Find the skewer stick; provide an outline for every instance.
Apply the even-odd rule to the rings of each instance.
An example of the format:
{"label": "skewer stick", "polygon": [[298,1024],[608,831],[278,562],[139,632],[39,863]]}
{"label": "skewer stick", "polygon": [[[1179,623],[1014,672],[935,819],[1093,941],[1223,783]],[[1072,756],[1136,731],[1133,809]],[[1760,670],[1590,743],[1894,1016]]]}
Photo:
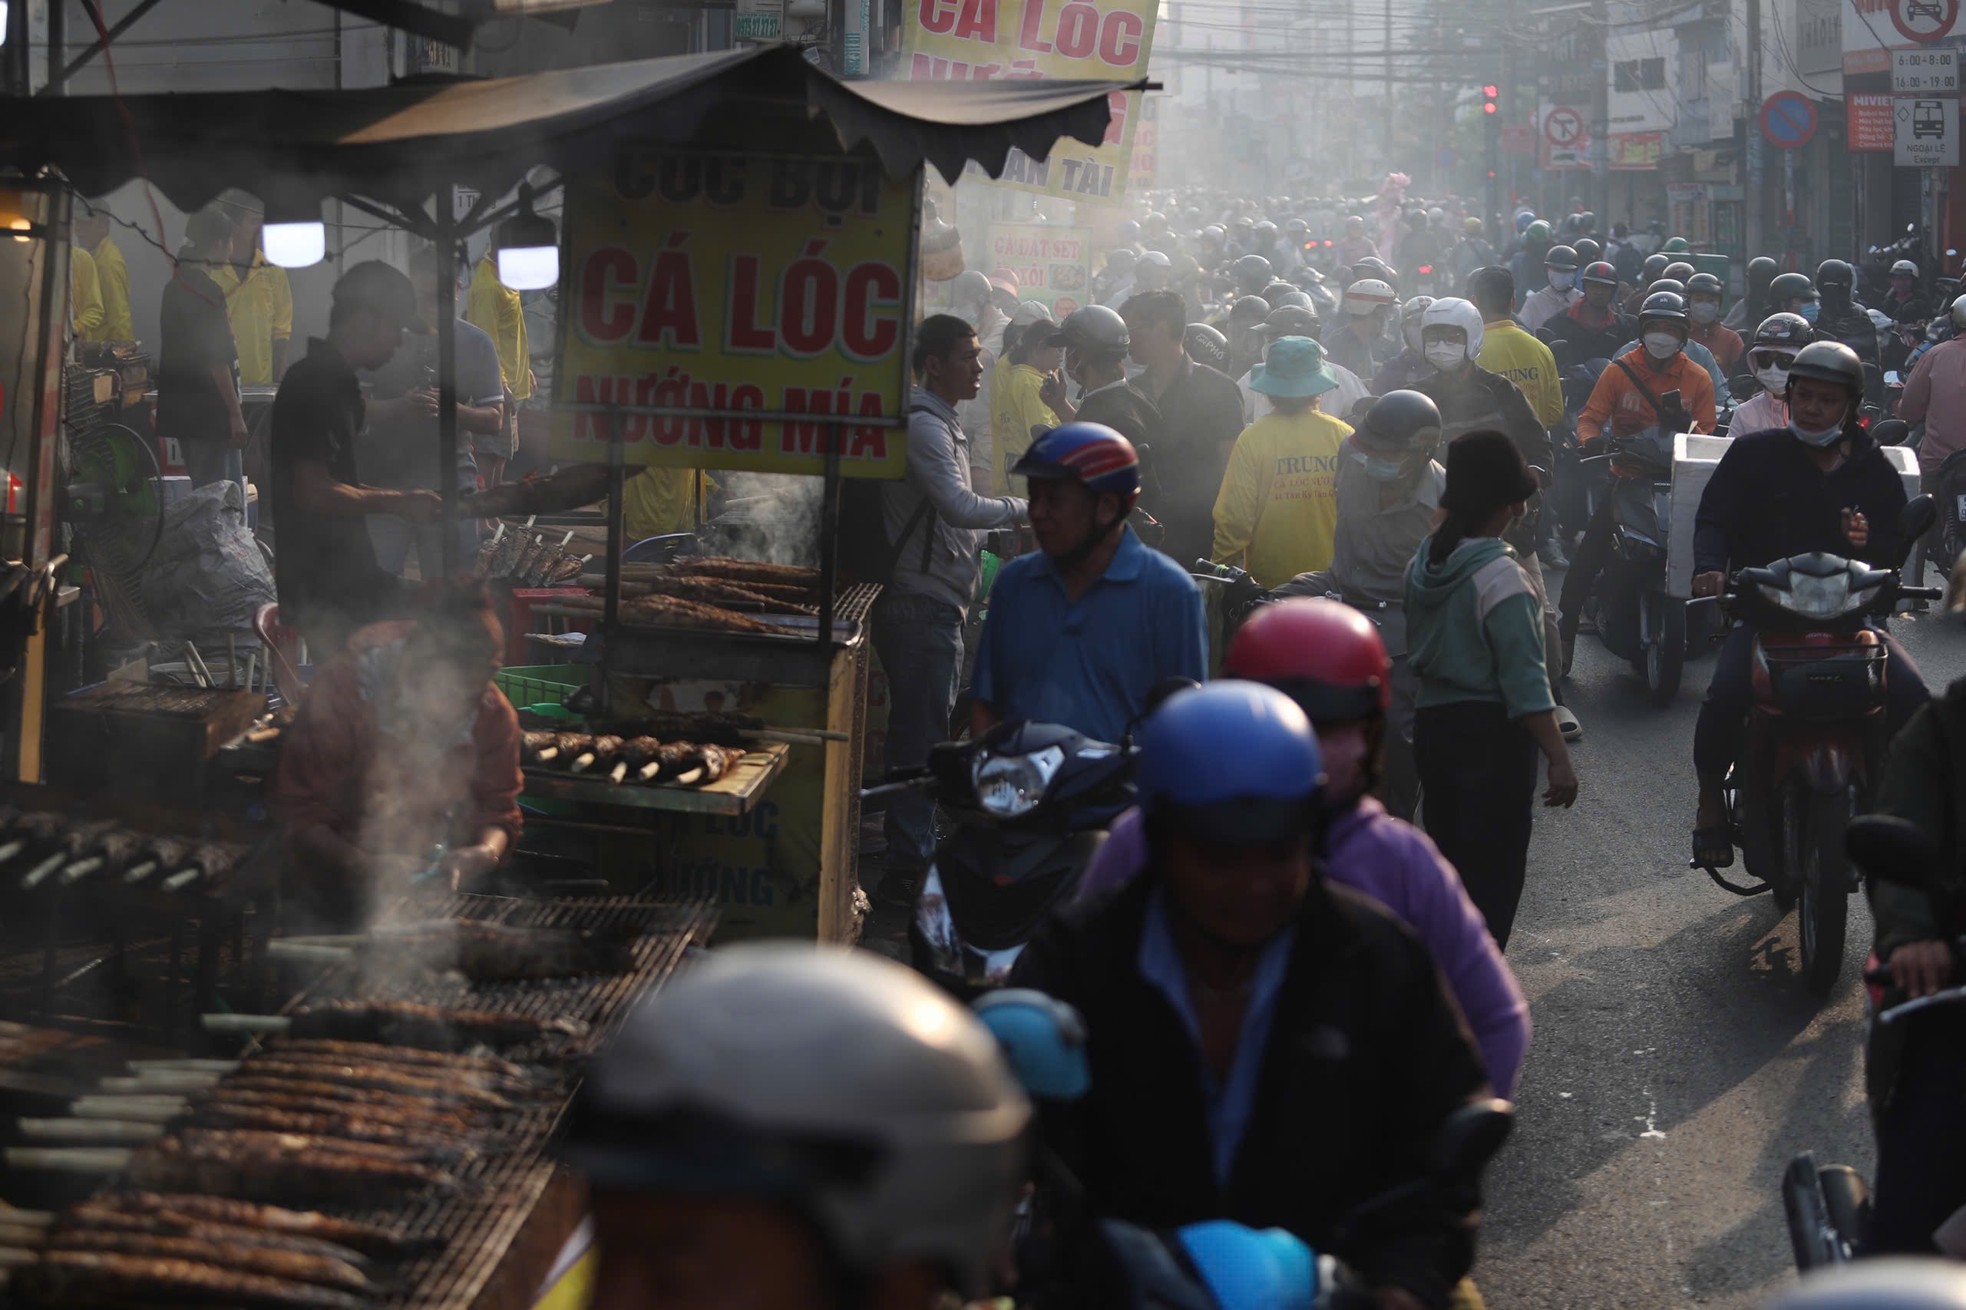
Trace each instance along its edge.
{"label": "skewer stick", "polygon": [[596,756],[594,752],[589,751],[577,757],[570,765],[570,772],[578,773],[584,771],[596,761]]}
{"label": "skewer stick", "polygon": [[57,852],[56,854],[46,857],[43,861],[32,868],[23,878],[20,885],[24,890],[36,887],[58,868],[67,857],[65,852]]}
{"label": "skewer stick", "polygon": [[610,782],[619,786],[624,780],[629,765],[624,761],[616,764],[609,776]]}
{"label": "skewer stick", "polygon": [[245,689],[250,692],[255,685],[257,671],[258,651],[249,652],[245,675]]}
{"label": "skewer stick", "polygon": [[134,865],[124,874],[124,883],[129,884],[134,884],[142,881],[155,872],[158,867],[158,861],[153,858]]}
{"label": "skewer stick", "polygon": [[164,880],[162,887],[164,891],[177,891],[190,885],[204,877],[205,872],[201,867],[193,866],[174,873]]}
{"label": "skewer stick", "polygon": [[35,1228],[46,1228],[54,1225],[58,1217],[54,1211],[15,1209],[10,1208],[0,1213],[0,1221],[16,1227]]}
{"label": "skewer stick", "polygon": [[165,1123],[180,1117],[189,1107],[184,1097],[148,1096],[103,1096],[78,1098],[70,1104],[70,1116],[77,1119],[97,1119]]}
{"label": "skewer stick", "polygon": [[703,777],[704,769],[701,765],[677,775],[674,781],[683,785],[692,785]]}
{"label": "skewer stick", "polygon": [[187,640],[183,644],[183,653],[188,669],[199,688],[210,689],[213,685],[210,674],[193,643]]}
{"label": "skewer stick", "polygon": [[538,752],[534,758],[539,763],[548,763],[557,758],[560,752],[556,746],[546,748]]}
{"label": "skewer stick", "polygon": [[0,1270],[10,1270],[14,1268],[33,1266],[40,1262],[40,1255],[34,1250],[15,1247],[0,1247]]}
{"label": "skewer stick", "polygon": [[282,734],[282,729],[275,726],[270,725],[263,727],[257,728],[247,733],[245,739],[248,744],[262,744],[276,739]]}
{"label": "skewer stick", "polygon": [[93,856],[77,862],[62,870],[59,881],[64,884],[72,883],[101,868],[105,862],[105,858],[101,856]]}
{"label": "skewer stick", "polygon": [[148,1095],[186,1093],[206,1090],[213,1086],[224,1076],[220,1073],[179,1070],[148,1070],[134,1076],[102,1078],[98,1084],[98,1090],[105,1094],[123,1094]]}
{"label": "skewer stick", "polygon": [[16,1122],[22,1139],[31,1142],[57,1142],[111,1144],[137,1144],[154,1140],[164,1134],[165,1127],[163,1123],[125,1120],[55,1118],[21,1118]]}
{"label": "skewer stick", "polygon": [[236,1060],[189,1058],[172,1058],[168,1059],[145,1060],[141,1059],[128,1061],[127,1066],[132,1072],[140,1076],[149,1070],[176,1070],[223,1074],[235,1071],[240,1062]]}
{"label": "skewer stick", "polygon": [[17,857],[27,846],[27,841],[17,839],[0,846],[0,866],[8,863]]}
{"label": "skewer stick", "polygon": [[285,1034],[292,1026],[292,1020],[289,1016],[214,1013],[201,1016],[201,1024],[206,1032],[240,1034]]}
{"label": "skewer stick", "polygon": [[661,762],[652,762],[643,766],[636,774],[638,782],[647,782],[653,780],[659,773],[662,767]]}
{"label": "skewer stick", "polygon": [[22,1147],[5,1149],[5,1161],[10,1168],[93,1174],[115,1173],[126,1167],[134,1154],[133,1150],[112,1148],[39,1148]]}
{"label": "skewer stick", "polygon": [[280,939],[267,942],[266,952],[267,958],[298,963],[311,963],[329,965],[344,962],[352,952],[346,947],[327,946],[311,943]]}
{"label": "skewer stick", "polygon": [[238,689],[238,668],[236,652],[236,635],[228,631],[226,639],[227,649],[228,689]]}

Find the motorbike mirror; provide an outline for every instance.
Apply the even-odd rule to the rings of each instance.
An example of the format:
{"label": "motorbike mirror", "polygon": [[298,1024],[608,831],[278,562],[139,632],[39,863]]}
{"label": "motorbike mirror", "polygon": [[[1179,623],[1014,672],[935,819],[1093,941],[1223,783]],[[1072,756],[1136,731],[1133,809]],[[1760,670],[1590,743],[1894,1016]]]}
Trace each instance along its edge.
{"label": "motorbike mirror", "polygon": [[1430,1170],[1435,1177],[1453,1179],[1472,1178],[1499,1151],[1512,1129],[1514,1112],[1511,1103],[1498,1099],[1487,1099],[1465,1105],[1448,1116],[1437,1132],[1431,1147]]}
{"label": "motorbike mirror", "polygon": [[1729,379],[1728,384],[1730,393],[1737,398],[1749,397],[1762,389],[1758,380],[1751,374],[1742,374]]}
{"label": "motorbike mirror", "polygon": [[1875,422],[1869,432],[1878,445],[1900,445],[1909,437],[1910,427],[1905,421],[1896,419],[1888,419]]}
{"label": "motorbike mirror", "polygon": [[1887,386],[1901,386],[1903,383],[1903,376],[1899,371],[1895,370],[1885,372],[1884,381]]}
{"label": "motorbike mirror", "polygon": [[1872,814],[1859,816],[1851,820],[1846,831],[1845,846],[1849,857],[1870,875],[1884,880],[1923,884],[1941,862],[1937,844],[1921,829],[1909,821],[1895,816]]}
{"label": "motorbike mirror", "polygon": [[1899,516],[1898,527],[1900,539],[1904,544],[1904,551],[1908,554],[1910,545],[1930,530],[1937,520],[1938,512],[1936,501],[1928,494],[1921,494],[1908,501]]}

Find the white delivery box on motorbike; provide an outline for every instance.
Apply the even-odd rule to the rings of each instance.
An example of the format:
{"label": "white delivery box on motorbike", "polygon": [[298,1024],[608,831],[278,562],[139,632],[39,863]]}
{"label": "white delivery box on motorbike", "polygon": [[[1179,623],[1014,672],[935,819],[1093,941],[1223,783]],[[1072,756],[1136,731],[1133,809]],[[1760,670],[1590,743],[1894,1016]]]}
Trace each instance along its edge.
{"label": "white delivery box on motorbike", "polygon": [[[1674,435],[1671,489],[1671,522],[1668,537],[1666,595],[1682,599],[1690,598],[1693,573],[1695,521],[1700,503],[1714,470],[1733,438],[1692,433],[1679,433]],[[1920,476],[1915,452],[1908,447],[1892,445],[1879,447],[1901,477],[1907,499],[1920,494]]]}

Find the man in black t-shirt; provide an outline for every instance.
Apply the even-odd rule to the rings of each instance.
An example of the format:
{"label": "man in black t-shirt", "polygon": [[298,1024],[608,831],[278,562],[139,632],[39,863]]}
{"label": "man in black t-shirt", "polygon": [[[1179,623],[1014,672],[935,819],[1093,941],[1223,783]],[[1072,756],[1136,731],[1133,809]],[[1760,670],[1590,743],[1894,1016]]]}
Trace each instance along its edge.
{"label": "man in black t-shirt", "polygon": [[1185,350],[1186,307],[1178,293],[1166,291],[1135,294],[1121,308],[1129,334],[1131,358],[1144,369],[1131,385],[1151,399],[1158,411],[1160,446],[1150,454],[1159,478],[1161,500],[1151,507],[1166,529],[1160,548],[1185,568],[1210,555],[1213,541],[1213,508],[1232,450],[1244,426],[1241,392],[1234,380],[1189,358]]}
{"label": "man in black t-shirt", "polygon": [[355,439],[367,419],[356,370],[382,368],[400,347],[405,329],[423,332],[411,283],[403,273],[377,260],[348,269],[334,288],[328,337],[309,341],[307,356],[287,370],[276,397],[271,418],[272,498],[277,531],[276,578],[282,621],[302,631],[318,661],[331,657],[356,628],[396,615],[402,600],[399,579],[379,568],[364,517],[373,514],[396,514],[415,523],[429,523],[441,516],[442,498],[431,490],[370,488],[359,483],[355,463]]}
{"label": "man in black t-shirt", "polygon": [[242,478],[241,453],[249,435],[240,405],[237,353],[224,294],[207,270],[231,259],[235,227],[215,208],[193,213],[186,222],[186,243],[178,255],[175,270],[162,295],[156,420],[158,436],[176,440],[194,486]]}

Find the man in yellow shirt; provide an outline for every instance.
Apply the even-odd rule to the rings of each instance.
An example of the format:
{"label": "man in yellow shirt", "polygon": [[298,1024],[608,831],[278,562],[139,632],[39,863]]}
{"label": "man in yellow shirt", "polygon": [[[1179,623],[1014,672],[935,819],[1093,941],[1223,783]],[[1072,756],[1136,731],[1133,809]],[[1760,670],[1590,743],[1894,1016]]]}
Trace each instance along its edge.
{"label": "man in yellow shirt", "polygon": [[1558,425],[1564,415],[1565,405],[1561,381],[1553,354],[1546,344],[1520,327],[1505,313],[1498,319],[1484,311],[1484,334],[1476,363],[1482,368],[1509,378],[1524,393],[1539,423],[1548,428]]}
{"label": "man in yellow shirt", "polygon": [[1353,429],[1318,410],[1318,397],[1339,385],[1318,342],[1310,338],[1286,336],[1272,342],[1265,362],[1253,369],[1251,387],[1272,401],[1272,412],[1257,420],[1237,438],[1214,508],[1213,558],[1218,562],[1241,562],[1263,587],[1275,587],[1301,573],[1327,568],[1332,560],[1336,525],[1336,478],[1342,443]]}
{"label": "man in yellow shirt", "polygon": [[222,208],[237,226],[242,263],[227,263],[213,270],[212,277],[224,292],[237,346],[241,385],[276,385],[285,374],[293,317],[291,289],[286,270],[267,262],[258,242],[264,211],[246,199],[227,199]]}
{"label": "man in yellow shirt", "polygon": [[520,293],[505,286],[497,277],[496,256],[503,233],[503,227],[476,267],[468,291],[464,318],[491,336],[498,354],[507,394],[505,435],[501,438],[481,438],[477,444],[479,468],[487,487],[498,485],[505,464],[516,452],[516,417],[520,403],[532,395],[533,383],[525,318]]}
{"label": "man in yellow shirt", "polygon": [[70,251],[70,307],[71,329],[80,341],[99,341],[104,318],[104,309],[98,274],[94,260],[87,250],[77,243]]}
{"label": "man in yellow shirt", "polygon": [[94,333],[85,339],[93,341],[131,341],[135,339],[130,312],[128,271],[122,253],[110,237],[110,220],[107,212],[78,201],[79,209],[74,221],[75,243],[78,251],[87,250],[93,260],[102,308],[102,321]]}
{"label": "man in yellow shirt", "polygon": [[[1021,302],[1005,332],[1003,357],[999,359],[992,382],[992,431],[997,459],[993,484],[995,495],[1011,494],[1008,470],[1020,459],[1033,440],[1033,429],[1048,430],[1069,421],[1073,412],[1062,396],[1063,388],[1056,376],[1064,350],[1047,342],[1057,329],[1048,309],[1038,301]],[[1062,414],[1047,399],[1047,392],[1065,410]]]}

